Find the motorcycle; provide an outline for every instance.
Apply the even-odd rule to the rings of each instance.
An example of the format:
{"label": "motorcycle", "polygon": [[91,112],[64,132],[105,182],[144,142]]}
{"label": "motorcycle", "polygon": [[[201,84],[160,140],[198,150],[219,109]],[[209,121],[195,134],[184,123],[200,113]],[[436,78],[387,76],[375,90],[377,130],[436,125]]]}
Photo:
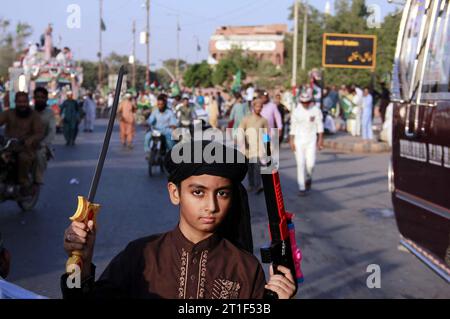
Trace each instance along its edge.
{"label": "motorcycle", "polygon": [[29,173],[30,186],[25,189],[22,189],[18,182],[18,170],[17,165],[18,159],[18,155],[24,146],[22,141],[14,138],[5,138],[0,135],[0,203],[9,200],[16,201],[19,207],[24,211],[31,211],[35,206],[37,204],[40,192],[40,185],[33,183],[33,175],[31,171]]}
{"label": "motorcycle", "polygon": [[160,172],[164,174],[164,159],[166,152],[166,147],[165,138],[163,134],[159,131],[155,129],[150,128],[147,132],[151,132],[151,137],[149,141],[149,149],[150,151],[147,158],[148,164],[148,173],[151,178],[153,175],[153,169],[156,165],[160,167]]}

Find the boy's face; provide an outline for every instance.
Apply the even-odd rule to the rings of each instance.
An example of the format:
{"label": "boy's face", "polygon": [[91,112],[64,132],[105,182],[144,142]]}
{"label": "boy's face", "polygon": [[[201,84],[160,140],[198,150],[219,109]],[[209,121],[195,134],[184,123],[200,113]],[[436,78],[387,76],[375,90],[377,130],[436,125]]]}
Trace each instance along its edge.
{"label": "boy's face", "polygon": [[178,189],[172,182],[168,185],[170,197],[173,204],[180,205],[180,228],[185,230],[197,237],[202,237],[214,233],[227,215],[232,203],[232,184],[230,180],[223,177],[208,175],[203,175],[199,176],[192,176],[182,181]]}

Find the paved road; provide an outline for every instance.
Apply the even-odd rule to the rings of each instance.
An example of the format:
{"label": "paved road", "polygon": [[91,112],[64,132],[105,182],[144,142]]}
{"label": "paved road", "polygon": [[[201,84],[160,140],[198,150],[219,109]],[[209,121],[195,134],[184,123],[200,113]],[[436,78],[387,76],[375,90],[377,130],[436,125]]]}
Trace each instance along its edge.
{"label": "paved road", "polygon": [[[295,162],[292,154],[285,146],[281,153],[282,168],[280,172],[287,209],[296,214],[297,239],[304,253],[303,270],[306,278],[298,294],[298,298],[450,298],[450,288],[444,281],[409,253],[398,249],[398,236],[386,180],[388,155],[354,155],[324,151],[319,155],[312,193],[306,198],[297,197],[295,177]],[[34,212],[22,213],[14,203],[4,203],[0,205],[0,228],[13,257],[10,280],[28,289],[53,298],[60,298],[59,277],[64,268],[66,257],[62,248],[62,234],[76,208],[78,195],[87,195],[106,125],[105,120],[99,120],[96,134],[81,133],[75,148],[65,148],[61,135],[57,136],[56,149],[57,159],[50,163],[40,201]],[[142,146],[143,132],[139,129],[136,143],[137,147],[132,151],[124,150],[118,140],[118,132],[114,133],[110,149],[96,200],[103,205],[98,218],[99,230],[96,246],[95,262],[100,273],[111,258],[135,238],[172,229],[177,224],[177,210],[169,202],[165,188],[166,182],[163,176],[150,179],[147,175]],[[255,254],[268,239],[264,202],[261,195],[251,195]],[[381,269],[381,289],[369,289],[366,285],[367,274],[366,269],[369,264],[378,264]],[[69,184],[72,178],[78,179],[79,184]]]}

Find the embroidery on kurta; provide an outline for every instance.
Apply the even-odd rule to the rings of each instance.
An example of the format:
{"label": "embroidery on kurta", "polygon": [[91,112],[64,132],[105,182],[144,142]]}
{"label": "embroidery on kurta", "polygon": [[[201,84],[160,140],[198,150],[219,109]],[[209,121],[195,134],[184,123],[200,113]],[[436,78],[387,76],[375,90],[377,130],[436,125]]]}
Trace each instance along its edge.
{"label": "embroidery on kurta", "polygon": [[182,248],[181,264],[179,282],[180,280],[179,291],[178,297],[181,298],[179,299],[185,298],[186,293],[186,289],[188,272],[188,253],[183,249]]}
{"label": "embroidery on kurta", "polygon": [[199,279],[197,293],[197,299],[202,298],[204,298],[205,287],[206,279],[206,267],[208,255],[208,250],[204,250],[201,254],[199,265]]}
{"label": "embroidery on kurta", "polygon": [[238,282],[234,282],[229,280],[221,279],[217,279],[214,281],[213,288],[213,299],[237,299],[239,295],[240,285]]}

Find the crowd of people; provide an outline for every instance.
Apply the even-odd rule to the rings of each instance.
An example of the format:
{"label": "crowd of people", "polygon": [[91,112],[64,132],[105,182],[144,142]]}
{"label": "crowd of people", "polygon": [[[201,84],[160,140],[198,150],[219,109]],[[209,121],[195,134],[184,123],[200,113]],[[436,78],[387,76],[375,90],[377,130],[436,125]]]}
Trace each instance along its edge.
{"label": "crowd of people", "polygon": [[[173,133],[176,128],[190,129],[196,123],[201,123],[201,127],[230,132],[231,138],[235,140],[239,150],[248,160],[247,169],[242,170],[248,178],[247,193],[260,194],[263,190],[260,176],[263,156],[261,149],[252,147],[255,131],[276,139],[278,144],[287,143],[293,152],[297,167],[298,196],[306,196],[311,189],[317,151],[323,148],[324,134],[345,130],[368,141],[373,139],[372,127],[374,114],[374,99],[379,99],[374,116],[384,117],[390,94],[383,84],[381,95],[367,88],[361,89],[357,86],[343,86],[338,90],[334,86],[321,89],[314,83],[301,86],[294,91],[256,89],[251,85],[233,93],[197,89],[185,90],[175,96],[163,91],[155,92],[140,91],[138,95],[127,92],[121,93],[117,114],[120,131],[120,141],[125,149],[133,150],[137,124],[161,131],[167,152],[171,151],[176,142]],[[48,108],[48,91],[38,87],[33,93],[33,104],[26,92],[18,92],[15,97],[16,108],[0,111],[0,127],[5,125],[5,136],[23,139],[25,147],[18,157],[18,179],[25,192],[29,189],[29,183],[42,184],[48,156],[57,128],[57,119],[54,112]],[[103,110],[94,94],[88,91],[79,99],[74,99],[72,91],[68,91],[65,98],[59,106],[60,123],[67,147],[74,146],[81,124],[87,134],[94,132],[96,115],[111,111],[114,100],[114,91],[104,99],[106,105]],[[88,232],[88,225],[72,224],[66,231],[65,249],[70,252],[74,240],[67,236],[73,233]],[[268,286],[286,298],[293,294],[292,286],[282,290],[272,276]],[[3,272],[0,276],[6,277],[8,253],[4,248],[2,254]],[[151,129],[145,133],[144,151],[148,154]],[[229,171],[218,171],[215,166],[211,166],[211,176],[220,177]],[[177,229],[166,236],[175,236],[181,231],[196,233],[194,229]],[[263,289],[260,285],[257,291],[248,291],[249,296],[262,296]],[[284,277],[283,288],[290,284],[292,278]],[[63,296],[72,298],[72,292],[63,289]],[[180,186],[174,179],[173,195]],[[28,172],[33,172],[34,179],[30,181]],[[240,176],[235,179],[241,183],[245,176]],[[265,282],[259,277],[258,286]],[[258,134],[256,144],[260,142]],[[116,280],[111,277],[106,280]]]}

